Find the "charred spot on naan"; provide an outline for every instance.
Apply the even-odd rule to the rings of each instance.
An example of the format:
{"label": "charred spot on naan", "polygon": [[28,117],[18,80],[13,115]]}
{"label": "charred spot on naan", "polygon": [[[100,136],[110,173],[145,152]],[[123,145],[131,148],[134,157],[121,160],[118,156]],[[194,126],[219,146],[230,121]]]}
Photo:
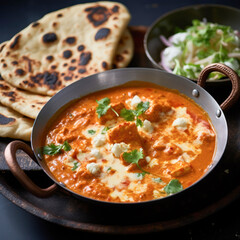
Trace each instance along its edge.
{"label": "charred spot on naan", "polygon": [[16,69],[15,72],[16,76],[24,76],[26,73],[23,69],[19,68],[20,69]]}
{"label": "charred spot on naan", "polygon": [[16,120],[15,118],[10,118],[6,116],[5,116],[2,114],[0,114],[0,125],[9,125],[13,124]]}
{"label": "charred spot on naan", "polygon": [[54,71],[54,72],[45,71],[44,73],[39,73],[35,75],[31,76],[30,75],[30,79],[22,81],[22,83],[20,83],[20,87],[22,85],[26,85],[30,87],[31,88],[39,86],[47,85],[50,89],[56,89],[57,87],[57,86],[61,85],[61,82],[57,80],[59,80],[59,73]]}
{"label": "charred spot on naan", "polygon": [[95,36],[95,40],[97,41],[98,40],[106,39],[109,34],[110,34],[111,30],[108,28],[102,28],[98,30]]}
{"label": "charred spot on naan", "polygon": [[51,32],[44,34],[42,38],[43,43],[47,44],[51,43],[56,42],[58,38],[56,34],[54,32]]}
{"label": "charred spot on naan", "polygon": [[39,22],[35,22],[33,23],[32,24],[33,29],[34,28],[40,25],[40,23]]}
{"label": "charred spot on naan", "polygon": [[77,49],[79,51],[83,51],[85,49],[84,45],[79,45]]}
{"label": "charred spot on naan", "polygon": [[[5,90],[6,91],[10,89],[8,86],[3,83],[0,83],[0,88],[1,90]],[[1,82],[2,82],[2,81],[1,80]]]}
{"label": "charred spot on naan", "polygon": [[3,42],[5,43],[1,44],[0,48],[0,52],[2,52],[2,51],[6,45],[7,42]]}
{"label": "charred spot on naan", "polygon": [[12,61],[12,65],[18,65],[18,61]]}
{"label": "charred spot on naan", "polygon": [[84,52],[80,54],[80,60],[78,65],[81,66],[87,65],[91,59],[92,54],[90,53],[92,52]]}
{"label": "charred spot on naan", "polygon": [[108,69],[108,63],[104,61],[103,60],[102,65],[103,69]]}
{"label": "charred spot on naan", "polygon": [[50,62],[54,60],[54,57],[51,55],[50,55],[46,57],[46,61],[47,60]]}
{"label": "charred spot on naan", "polygon": [[72,57],[72,51],[70,50],[65,50],[63,53],[63,58],[68,59]]}
{"label": "charred spot on naan", "polygon": [[3,92],[3,96],[9,97],[9,99],[11,102],[15,102],[16,100],[16,93],[12,91],[8,91],[10,92]]}
{"label": "charred spot on naan", "polygon": [[81,68],[77,71],[81,74],[82,74],[86,72],[86,69],[85,68]]}
{"label": "charred spot on naan", "polygon": [[57,14],[57,18],[63,17],[63,15],[64,14],[61,13]]}
{"label": "charred spot on naan", "polygon": [[76,37],[72,36],[73,37],[68,37],[63,41],[66,43],[70,45],[74,45],[76,42]]}
{"label": "charred spot on naan", "polygon": [[87,19],[88,17],[89,22],[93,24],[95,28],[96,27],[97,27],[108,21],[108,20],[113,14],[118,13],[119,7],[120,6],[116,5],[111,9],[107,9],[109,8],[101,6],[99,5],[95,5],[97,6],[87,8],[86,7],[85,12],[88,12]]}
{"label": "charred spot on naan", "polygon": [[19,40],[21,36],[20,34],[16,36],[13,41],[10,45],[10,48],[13,49],[17,49],[19,45]]}

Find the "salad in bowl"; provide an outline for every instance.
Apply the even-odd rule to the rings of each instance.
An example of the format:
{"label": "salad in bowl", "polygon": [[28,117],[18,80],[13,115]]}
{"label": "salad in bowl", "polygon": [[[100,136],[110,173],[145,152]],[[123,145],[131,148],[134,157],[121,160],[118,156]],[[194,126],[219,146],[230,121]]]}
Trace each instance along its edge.
{"label": "salad in bowl", "polygon": [[[160,34],[160,39],[166,47],[161,53],[161,59],[160,64],[166,71],[189,78],[194,80],[197,79],[202,69],[206,66],[212,63],[222,63],[230,67],[240,75],[240,33],[229,26],[222,25],[210,22],[203,18],[203,21],[197,20],[192,20],[192,26],[188,27],[184,30],[177,29],[176,33],[168,38]],[[209,80],[212,81],[221,79],[225,77],[222,73],[212,72],[210,76]]]}

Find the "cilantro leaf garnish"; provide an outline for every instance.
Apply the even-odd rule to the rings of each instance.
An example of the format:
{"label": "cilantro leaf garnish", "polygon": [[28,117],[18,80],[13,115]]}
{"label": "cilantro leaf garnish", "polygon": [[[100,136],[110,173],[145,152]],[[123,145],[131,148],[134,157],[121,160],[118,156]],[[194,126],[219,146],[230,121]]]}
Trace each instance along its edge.
{"label": "cilantro leaf garnish", "polygon": [[149,103],[147,100],[146,102],[142,102],[137,105],[136,110],[127,109],[123,108],[121,111],[120,116],[126,120],[127,121],[132,121],[136,120],[136,125],[141,127],[143,124],[141,120],[137,117],[139,116],[145,112],[149,107]]}
{"label": "cilantro leaf garnish", "polygon": [[143,125],[143,123],[137,116],[136,120],[136,124],[137,128],[138,126],[142,127]]}
{"label": "cilantro leaf garnish", "polygon": [[127,121],[133,121],[135,118],[134,110],[127,109],[123,108],[120,113],[120,116],[126,120]]}
{"label": "cilantro leaf garnish", "polygon": [[110,99],[106,97],[107,98],[104,98],[98,101],[97,99],[96,102],[98,103],[98,107],[97,107],[96,111],[98,114],[98,118],[99,118],[107,113],[107,112],[109,108],[118,116],[120,115],[111,107],[110,103]]}
{"label": "cilantro leaf garnish", "polygon": [[179,192],[183,190],[183,188],[179,180],[177,179],[173,179],[164,187],[164,191],[168,194],[173,194]]}
{"label": "cilantro leaf garnish", "polygon": [[106,126],[106,127],[103,128],[101,132],[101,134],[106,134],[107,132],[110,128]]}
{"label": "cilantro leaf garnish", "polygon": [[60,153],[60,152],[63,148],[64,151],[70,151],[71,149],[71,147],[67,141],[66,141],[61,145],[56,145],[52,143],[48,145],[43,147],[43,154],[48,155],[54,155]]}
{"label": "cilantro leaf garnish", "polygon": [[97,107],[96,111],[98,114],[98,118],[99,118],[107,113],[107,112],[110,107],[110,99],[106,97],[107,98],[104,98],[98,101],[97,99],[96,102],[98,103],[98,107]]}
{"label": "cilantro leaf garnish", "polygon": [[146,173],[149,174],[149,172],[147,172],[141,168],[139,164],[139,160],[144,158],[143,150],[141,148],[139,152],[137,149],[132,150],[134,151],[128,152],[124,152],[123,154],[123,158],[126,162],[131,163],[132,163],[136,164],[139,169],[146,174]]}
{"label": "cilantro leaf garnish", "polygon": [[78,164],[80,163],[76,161],[75,160],[74,165],[71,170],[74,171],[78,168],[80,164]]}
{"label": "cilantro leaf garnish", "polygon": [[149,106],[149,102],[147,101],[145,102],[141,102],[137,105],[136,110],[136,114],[134,115],[139,116],[142,114],[147,110],[148,110]]}
{"label": "cilantro leaf garnish", "polygon": [[97,132],[96,131],[91,129],[87,131],[89,132],[88,133],[92,135],[93,135]]}
{"label": "cilantro leaf garnish", "polygon": [[71,147],[67,141],[65,141],[62,146],[63,150],[68,151],[72,150],[71,149]]}

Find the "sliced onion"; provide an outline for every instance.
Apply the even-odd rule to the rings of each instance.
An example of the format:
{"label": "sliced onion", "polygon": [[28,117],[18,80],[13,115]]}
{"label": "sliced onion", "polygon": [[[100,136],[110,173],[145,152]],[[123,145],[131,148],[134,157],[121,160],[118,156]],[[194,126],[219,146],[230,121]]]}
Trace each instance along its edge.
{"label": "sliced onion", "polygon": [[240,32],[237,30],[235,30],[234,33],[239,39],[240,37]]}
{"label": "sliced onion", "polygon": [[229,52],[228,57],[235,58],[240,58],[240,53],[230,53]]}
{"label": "sliced onion", "polygon": [[163,50],[161,53],[161,60],[160,64],[163,68],[165,70],[168,72],[172,73],[172,70],[167,66],[164,54],[163,55]]}
{"label": "sliced onion", "polygon": [[163,43],[164,45],[168,47],[171,46],[172,46],[172,44],[165,36],[161,35],[160,34],[160,39]]}

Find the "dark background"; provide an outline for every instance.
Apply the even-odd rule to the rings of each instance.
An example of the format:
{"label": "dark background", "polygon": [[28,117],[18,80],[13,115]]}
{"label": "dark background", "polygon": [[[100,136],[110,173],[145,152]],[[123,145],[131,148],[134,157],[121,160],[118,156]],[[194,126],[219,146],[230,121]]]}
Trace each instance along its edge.
{"label": "dark background", "polygon": [[[32,215],[16,206],[0,194],[0,240],[10,239],[23,240],[32,239],[36,240],[45,239],[90,239],[143,239],[175,239],[198,240],[202,239],[209,240],[215,239],[223,240],[240,239],[240,207],[239,200],[232,203],[232,204],[207,218],[182,228],[164,232],[138,235],[121,236],[111,235],[95,234],[77,231],[53,224]],[[56,10],[79,3],[94,1],[74,1],[60,0],[56,1],[50,0],[43,0],[29,1],[25,0],[17,1],[10,0],[8,1],[0,1],[0,42],[8,40],[19,31],[32,22],[40,18],[47,13]],[[141,25],[148,26],[160,16],[165,13],[174,9],[188,5],[209,3],[222,4],[235,7],[240,8],[240,0],[203,1],[199,0],[192,1],[190,0],[164,0],[159,1],[155,0],[127,0],[121,2],[127,6],[132,16],[130,25]]]}

